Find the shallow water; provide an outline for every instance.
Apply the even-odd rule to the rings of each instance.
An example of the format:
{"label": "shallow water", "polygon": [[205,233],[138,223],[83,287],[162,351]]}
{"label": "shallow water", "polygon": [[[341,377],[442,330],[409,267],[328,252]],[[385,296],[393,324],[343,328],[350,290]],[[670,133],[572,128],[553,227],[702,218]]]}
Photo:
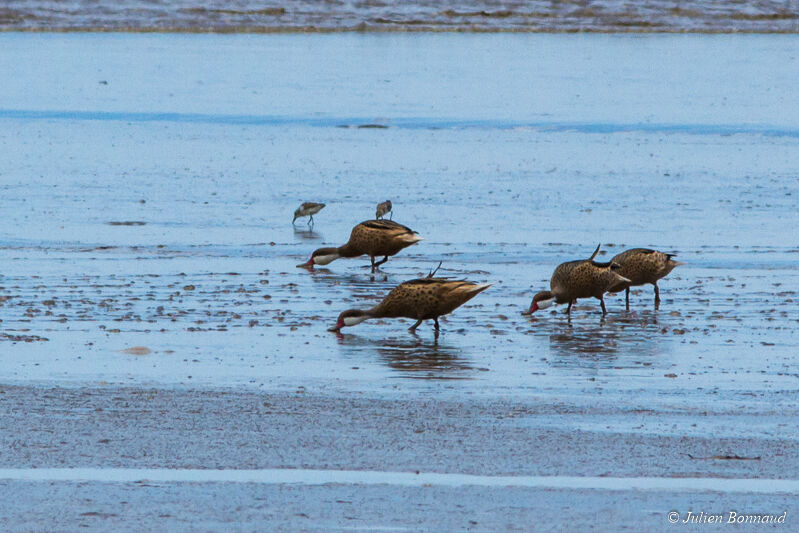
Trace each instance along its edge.
{"label": "shallow water", "polygon": [[257,5],[245,0],[208,1],[186,0],[106,0],[63,2],[48,0],[14,0],[0,11],[0,29],[52,31],[57,30],[101,31],[277,32],[296,31],[447,31],[470,32],[503,31],[525,32],[544,31],[683,32],[796,32],[799,10],[794,0],[767,0],[722,2],[710,1],[650,0],[646,2],[631,2],[616,0],[563,0],[555,2],[547,0],[522,1],[466,0],[435,2],[406,2],[382,0],[350,1],[335,0],[280,2],[272,0],[259,1]]}
{"label": "shallow water", "polygon": [[[140,36],[7,34],[0,36],[0,66],[13,74],[0,89],[2,165],[2,355],[5,381],[71,384],[107,382],[355,391],[539,396],[592,404],[599,395],[632,406],[774,413],[796,405],[797,296],[799,124],[795,38],[751,36],[369,36]],[[559,311],[520,316],[558,263],[588,255],[602,242],[604,260],[630,246],[650,246],[675,253],[686,263],[660,283],[663,303],[656,312],[650,287],[633,290],[631,312],[624,311],[623,296],[609,296],[604,320],[595,301],[580,302],[570,321]],[[326,331],[342,309],[373,305],[397,283],[429,272],[441,260],[441,274],[494,285],[445,320],[437,340],[429,323],[410,335],[407,321],[368,321],[338,337]],[[378,275],[370,276],[365,259],[340,260],[311,272],[296,268],[316,247],[344,244],[353,224],[371,217],[379,200],[393,200],[394,219],[415,229],[427,240],[391,258]],[[312,229],[300,221],[292,228],[291,212],[306,200],[326,202]],[[122,351],[139,345],[151,351],[141,355]]]}

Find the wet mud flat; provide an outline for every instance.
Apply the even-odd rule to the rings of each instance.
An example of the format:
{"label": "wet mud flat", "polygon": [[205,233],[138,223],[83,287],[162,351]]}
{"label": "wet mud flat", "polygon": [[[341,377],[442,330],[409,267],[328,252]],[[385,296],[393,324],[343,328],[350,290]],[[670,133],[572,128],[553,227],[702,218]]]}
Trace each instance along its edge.
{"label": "wet mud flat", "polygon": [[195,0],[164,2],[156,0],[139,0],[80,2],[64,5],[44,0],[17,1],[0,10],[0,29],[38,31],[222,32],[301,32],[380,31],[522,32],[794,32],[798,30],[799,11],[795,2],[780,0],[737,2],[650,0],[646,2],[626,2],[618,0],[601,0],[589,2],[574,0],[553,2],[544,0],[499,2],[480,0],[461,0],[430,3],[391,1],[343,2],[333,0],[289,3],[268,0],[255,5],[244,0],[199,2]]}
{"label": "wet mud flat", "polygon": [[[739,414],[714,411],[698,414],[692,408],[644,411],[606,405],[580,406],[568,402],[530,399],[499,399],[383,398],[366,395],[318,395],[302,391],[275,393],[232,390],[97,387],[89,388],[55,388],[4,386],[0,391],[2,426],[15,429],[0,436],[4,449],[1,468],[50,468],[54,467],[264,469],[274,468],[456,473],[497,476],[508,475],[656,477],[798,478],[797,465],[790,451],[796,444],[796,434],[719,431],[717,417],[734,426],[785,427],[796,424],[799,413],[786,408],[779,413],[752,410]],[[693,431],[669,432],[666,427],[688,425],[692,418],[697,424]],[[618,418],[635,417],[635,427],[618,425]]]}
{"label": "wet mud flat", "polygon": [[[762,495],[725,482],[724,478],[798,479],[794,436],[713,436],[713,429],[694,436],[616,427],[617,417],[635,418],[639,427],[683,425],[688,419],[711,425],[719,415],[735,426],[759,423],[784,427],[797,425],[797,412],[733,414],[680,412],[629,412],[606,405],[585,407],[543,400],[456,400],[313,395],[302,391],[278,393],[204,389],[119,387],[50,388],[35,386],[3,386],[0,390],[0,425],[14,430],[1,433],[0,488],[6,495],[0,508],[0,524],[12,531],[44,526],[57,529],[82,525],[97,527],[117,523],[151,523],[177,528],[251,527],[264,521],[280,527],[320,530],[331,527],[463,528],[528,530],[541,519],[593,528],[619,522],[653,531],[667,526],[666,513],[674,509],[748,510],[776,514],[795,509],[795,495],[776,489]],[[269,469],[375,472],[375,482],[335,484],[321,482],[281,483],[267,479],[259,483],[171,482],[142,479],[132,482],[114,482],[112,471],[116,469],[201,469],[245,470]],[[613,476],[621,481],[611,489],[554,489],[482,485],[479,480],[456,488],[432,482],[421,488],[396,484],[379,472],[456,473],[489,476]],[[100,480],[65,482],[7,480],[5,469],[43,469],[64,467],[98,469]],[[630,490],[624,478],[708,478],[715,488],[703,490]],[[584,418],[595,422],[597,429],[581,428]],[[404,501],[402,510],[389,502]],[[612,515],[597,517],[610,507]]]}
{"label": "wet mud flat", "polygon": [[[0,364],[0,469],[84,468],[109,471],[109,481],[3,479],[3,491],[20,497],[2,508],[3,526],[26,529],[28,517],[63,516],[64,527],[139,520],[144,509],[156,509],[177,528],[196,524],[171,502],[217,498],[221,504],[196,510],[211,530],[230,519],[226,507],[239,497],[255,510],[246,520],[285,520],[286,528],[326,529],[322,510],[344,526],[434,529],[529,527],[508,520],[510,507],[553,517],[573,498],[646,531],[666,526],[664,512],[702,506],[779,513],[795,494],[731,491],[735,479],[797,480],[797,301],[799,124],[795,44],[793,36],[675,36],[439,35],[242,36],[2,34],[0,64],[12,81],[0,86],[3,216],[0,220]],[[468,508],[484,510],[469,518],[456,507],[435,514],[430,499],[457,500],[455,488],[355,483],[166,481],[144,485],[110,479],[112,468],[196,472],[213,469],[273,469],[529,476],[719,480],[714,488],[629,490],[470,486]],[[560,262],[588,256],[600,242],[602,261],[629,247],[648,246],[674,253],[685,263],[660,283],[663,304],[654,310],[652,287],[634,288],[629,311],[620,296],[607,296],[608,315],[602,318],[596,301],[579,301],[570,320],[559,310],[520,316]],[[325,331],[345,308],[373,306],[399,282],[425,275],[442,260],[440,274],[494,285],[441,322],[440,336],[427,324],[411,335],[407,319],[366,322],[337,336]],[[354,224],[372,217],[377,201],[394,203],[394,219],[417,230],[425,240],[393,257],[373,276],[362,259],[341,260],[311,272],[296,268],[317,247],[342,245]],[[325,202],[313,228],[290,217],[301,201]],[[262,506],[261,496],[298,510],[292,516]],[[574,506],[564,517],[592,527]],[[414,501],[408,514],[385,501]]]}
{"label": "wet mud flat", "polygon": [[[741,495],[687,492],[683,493],[540,489],[430,486],[423,489],[387,486],[323,486],[191,483],[177,484],[143,482],[124,485],[108,483],[70,483],[50,484],[0,481],[0,490],[9,495],[0,506],[12,510],[0,517],[0,523],[8,531],[27,531],[45,527],[56,529],[75,526],[92,529],[117,528],[120,523],[135,524],[135,528],[150,529],[168,528],[172,531],[221,530],[231,529],[260,530],[266,522],[273,531],[385,530],[398,531],[518,531],[545,530],[562,523],[584,530],[605,530],[622,524],[631,530],[668,531],[690,524],[670,524],[660,509],[718,509],[726,521],[730,509],[742,509]],[[780,515],[788,509],[788,518],[797,505],[794,495],[746,495],[747,506],[762,514]],[[757,524],[735,528],[756,531],[786,530],[785,524]]]}

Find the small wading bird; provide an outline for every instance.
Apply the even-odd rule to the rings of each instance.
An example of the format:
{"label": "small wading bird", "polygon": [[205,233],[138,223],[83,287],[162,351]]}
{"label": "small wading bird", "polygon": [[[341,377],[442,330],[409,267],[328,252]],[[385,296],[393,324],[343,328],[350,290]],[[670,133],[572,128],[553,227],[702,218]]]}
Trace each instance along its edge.
{"label": "small wading bird", "polygon": [[376,219],[380,219],[384,217],[387,213],[391,212],[391,218],[393,218],[392,204],[390,200],[386,200],[386,201],[378,204],[376,210]]}
{"label": "small wading bird", "polygon": [[308,225],[314,225],[313,215],[317,213],[327,205],[323,203],[305,202],[300,205],[300,207],[295,210],[293,219],[292,224],[294,224],[297,218],[308,216],[309,218]]}
{"label": "small wading bird", "polygon": [[529,310],[521,314],[528,315],[556,304],[568,303],[567,314],[569,314],[573,303],[579,298],[593,297],[600,300],[603,315],[607,313],[603,298],[604,293],[613,287],[629,282],[630,280],[618,274],[619,265],[612,262],[604,263],[597,263],[593,259],[599,251],[600,245],[589,259],[572,261],[560,264],[554,271],[550,281],[550,291],[541,291],[535,295]]}
{"label": "small wading bird", "polygon": [[[405,226],[389,220],[369,220],[356,225],[352,230],[349,240],[345,245],[336,248],[332,247],[318,249],[313,252],[308,262],[298,265],[300,267],[313,268],[314,265],[326,265],[339,258],[351,258],[369,254],[371,260],[372,272],[394,255],[404,248],[423,240],[416,232]],[[375,257],[385,257],[381,260],[375,263]]]}
{"label": "small wading bird", "polygon": [[450,313],[490,286],[490,284],[477,284],[463,280],[454,280],[447,278],[434,278],[435,270],[426,277],[401,283],[386,296],[381,303],[369,309],[349,309],[339,315],[336,325],[328,330],[338,333],[344,327],[356,325],[368,319],[385,318],[408,318],[418,320],[408,330],[413,331],[425,320],[433,320],[436,332],[440,329],[438,318]]}
{"label": "small wading bird", "polygon": [[676,267],[685,263],[672,260],[675,254],[669,254],[650,249],[636,248],[621,253],[612,258],[610,262],[617,263],[620,267],[616,272],[620,275],[630,280],[612,287],[608,292],[617,292],[625,289],[626,310],[630,310],[629,299],[631,286],[638,286],[650,283],[654,286],[655,302],[655,309],[659,308],[660,299],[657,281],[665,277]]}

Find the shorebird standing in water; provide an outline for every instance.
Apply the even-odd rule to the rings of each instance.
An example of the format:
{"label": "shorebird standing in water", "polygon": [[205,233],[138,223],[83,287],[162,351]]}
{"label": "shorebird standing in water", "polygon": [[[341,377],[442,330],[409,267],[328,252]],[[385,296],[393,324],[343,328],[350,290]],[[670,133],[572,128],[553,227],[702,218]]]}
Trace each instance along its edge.
{"label": "shorebird standing in water", "polygon": [[308,216],[309,218],[308,225],[314,225],[313,215],[319,212],[319,211],[327,205],[323,203],[305,202],[300,205],[300,207],[295,210],[293,219],[292,224],[294,224],[297,218]]}
{"label": "shorebird standing in water", "polygon": [[589,259],[572,261],[560,264],[554,271],[550,281],[551,290],[538,292],[534,297],[529,310],[522,313],[528,315],[555,304],[568,303],[567,314],[569,314],[573,303],[579,298],[593,297],[600,300],[603,315],[607,313],[603,298],[604,293],[616,286],[631,281],[618,273],[619,265],[612,262],[600,263],[593,260],[599,251],[600,245]]}
{"label": "shorebird standing in water", "polygon": [[386,201],[378,204],[376,210],[376,219],[380,219],[384,217],[387,213],[391,212],[391,216],[390,219],[394,219],[393,218],[392,202],[390,200],[386,200]]}
{"label": "shorebird standing in water", "polygon": [[665,277],[676,267],[685,263],[672,260],[675,254],[668,254],[651,249],[635,248],[623,252],[612,258],[611,262],[616,263],[621,266],[616,272],[630,281],[625,282],[611,288],[610,292],[616,292],[625,289],[626,310],[630,308],[629,301],[630,287],[650,284],[654,285],[655,303],[655,309],[659,309],[660,299],[657,281]]}
{"label": "shorebird standing in water", "polygon": [[[308,262],[298,265],[300,267],[313,268],[314,265],[326,265],[339,258],[351,258],[366,255],[370,255],[372,272],[394,255],[404,248],[423,240],[416,232],[405,226],[389,220],[369,220],[356,225],[352,230],[349,240],[345,245],[338,247],[321,248],[314,251]],[[375,262],[375,257],[385,256],[382,260]]]}
{"label": "shorebird standing in water", "polygon": [[413,332],[425,320],[433,320],[436,333],[440,329],[438,318],[450,313],[490,286],[490,284],[477,284],[463,280],[456,280],[432,277],[434,271],[430,276],[401,283],[386,296],[381,303],[369,309],[352,309],[344,311],[339,315],[336,325],[328,330],[338,333],[344,327],[356,325],[368,319],[385,318],[409,318],[417,321],[408,329]]}

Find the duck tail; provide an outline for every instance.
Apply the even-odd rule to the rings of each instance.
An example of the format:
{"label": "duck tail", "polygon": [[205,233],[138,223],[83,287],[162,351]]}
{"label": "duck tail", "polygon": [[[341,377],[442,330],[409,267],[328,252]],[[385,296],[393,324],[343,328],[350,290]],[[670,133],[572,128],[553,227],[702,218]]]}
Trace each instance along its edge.
{"label": "duck tail", "polygon": [[676,261],[672,258],[676,257],[676,254],[670,253],[672,254],[666,254],[666,259],[667,263],[669,263],[674,267],[687,264],[684,262]]}
{"label": "duck tail", "polygon": [[430,272],[427,276],[427,278],[433,278],[434,276],[440,268],[443,263],[443,261],[440,261],[437,267]]}
{"label": "duck tail", "polygon": [[425,240],[416,233],[408,233],[397,236],[401,241],[409,245],[414,244],[420,241]]}
{"label": "duck tail", "polygon": [[452,292],[461,293],[467,295],[471,298],[490,287],[492,284],[489,283],[485,284],[476,284],[466,283],[455,288]]}

